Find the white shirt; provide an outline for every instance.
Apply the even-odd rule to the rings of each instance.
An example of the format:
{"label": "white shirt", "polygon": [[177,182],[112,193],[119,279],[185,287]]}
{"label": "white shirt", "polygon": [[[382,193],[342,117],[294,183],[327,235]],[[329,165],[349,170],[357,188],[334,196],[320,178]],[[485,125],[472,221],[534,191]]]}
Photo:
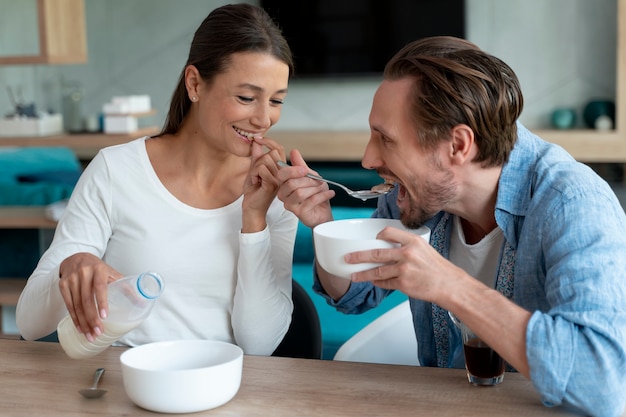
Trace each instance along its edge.
{"label": "white shirt", "polygon": [[146,137],[125,144],[102,149],[85,170],[75,188],[65,212],[60,220],[50,247],[44,254],[21,295],[16,312],[17,325],[22,336],[28,340],[40,338],[54,331],[59,321],[68,313],[59,290],[59,265],[67,257],[78,252],[89,252],[99,257],[124,275],[131,275],[146,271],[155,271],[163,277],[165,288],[149,317],[137,328],[121,339],[121,343],[131,346],[157,341],[186,338],[220,340],[238,344],[248,354],[270,355],[281,341],[289,326],[293,307],[291,299],[291,261],[298,219],[275,199],[267,213],[267,229],[257,233],[241,234],[243,197],[224,207],[206,210],[188,206],[174,197],[159,180],[149,160],[145,145]]}
{"label": "white shirt", "polygon": [[464,270],[471,276],[479,280],[489,287],[494,288],[497,274],[497,270],[504,237],[501,229],[497,227],[475,244],[467,244],[465,238],[462,226],[458,216],[454,216],[451,236],[449,258],[450,261]]}

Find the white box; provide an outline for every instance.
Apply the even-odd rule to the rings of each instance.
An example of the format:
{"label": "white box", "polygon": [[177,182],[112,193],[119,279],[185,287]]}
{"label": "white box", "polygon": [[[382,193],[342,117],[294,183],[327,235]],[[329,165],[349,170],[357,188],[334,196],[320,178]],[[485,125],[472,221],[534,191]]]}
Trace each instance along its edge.
{"label": "white box", "polygon": [[149,95],[133,95],[129,96],[114,96],[111,103],[125,108],[128,108],[129,110],[125,112],[119,112],[122,113],[140,113],[147,112],[151,110],[151,100]]}
{"label": "white box", "polygon": [[118,115],[127,114],[131,112],[130,104],[126,103],[115,103],[111,102],[103,104],[103,113],[105,114]]}
{"label": "white box", "polygon": [[45,114],[37,118],[16,117],[0,119],[0,137],[22,137],[43,136],[63,134],[63,119],[61,114],[57,114],[51,115]]}
{"label": "white box", "polygon": [[138,130],[138,121],[136,117],[127,115],[114,116],[112,115],[105,115],[104,120],[104,132],[111,134],[127,133],[131,133]]}

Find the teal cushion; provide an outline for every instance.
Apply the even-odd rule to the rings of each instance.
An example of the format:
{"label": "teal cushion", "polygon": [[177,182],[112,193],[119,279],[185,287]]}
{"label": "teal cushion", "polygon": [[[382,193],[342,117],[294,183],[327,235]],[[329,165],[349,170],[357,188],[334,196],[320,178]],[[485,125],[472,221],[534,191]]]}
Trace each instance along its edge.
{"label": "teal cushion", "polygon": [[0,148],[0,205],[45,205],[69,198],[82,170],[80,162],[72,150],[68,148],[58,147],[48,147],[44,148]]}
{"label": "teal cushion", "polygon": [[68,148],[60,147],[44,147],[40,148],[34,147],[28,148],[11,147],[7,148],[0,148],[0,182],[17,181],[17,177],[24,175],[29,175],[54,171],[80,171],[81,167],[80,162],[72,150]]}
{"label": "teal cushion", "polygon": [[13,184],[0,182],[0,206],[43,206],[65,199],[69,198],[75,186],[67,184],[43,183],[23,183]]}

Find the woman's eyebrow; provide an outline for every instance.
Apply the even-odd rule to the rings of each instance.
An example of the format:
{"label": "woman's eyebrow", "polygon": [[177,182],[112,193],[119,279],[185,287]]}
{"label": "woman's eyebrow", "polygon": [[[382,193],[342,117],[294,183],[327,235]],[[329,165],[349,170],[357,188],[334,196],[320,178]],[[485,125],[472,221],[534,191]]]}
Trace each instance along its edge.
{"label": "woman's eyebrow", "polygon": [[[250,89],[254,91],[262,92],[265,90],[264,89],[256,85],[248,83],[244,83],[237,85],[237,87]],[[288,92],[288,88],[284,88],[284,89],[277,90],[274,94],[285,94]]]}

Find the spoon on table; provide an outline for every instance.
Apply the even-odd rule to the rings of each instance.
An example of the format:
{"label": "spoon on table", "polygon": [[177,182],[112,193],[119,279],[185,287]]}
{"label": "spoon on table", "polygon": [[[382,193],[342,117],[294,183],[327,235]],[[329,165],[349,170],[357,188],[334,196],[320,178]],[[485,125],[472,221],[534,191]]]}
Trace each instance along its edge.
{"label": "spoon on table", "polygon": [[104,395],[108,391],[101,389],[97,388],[100,379],[105,370],[104,368],[98,368],[95,372],[92,386],[89,388],[80,390],[79,393],[85,397],[90,399],[94,398],[98,398]]}
{"label": "spoon on table", "polygon": [[[360,199],[364,201],[368,199],[376,198],[389,192],[393,188],[393,184],[380,184],[375,186],[369,190],[361,190],[355,191],[350,189],[344,185],[324,178],[310,173],[306,175],[307,177],[334,185],[343,189],[346,193],[352,197]],[[279,166],[286,167],[291,166],[283,161],[278,161],[277,163]]]}

